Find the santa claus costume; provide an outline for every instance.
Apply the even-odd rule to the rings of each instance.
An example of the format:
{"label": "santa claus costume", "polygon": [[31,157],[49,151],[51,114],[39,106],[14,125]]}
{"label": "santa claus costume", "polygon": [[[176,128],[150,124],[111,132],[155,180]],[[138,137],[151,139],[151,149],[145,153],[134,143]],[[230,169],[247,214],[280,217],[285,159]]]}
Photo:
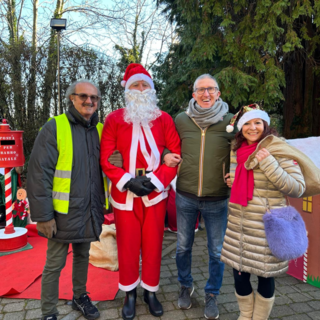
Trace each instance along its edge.
{"label": "santa claus costume", "polygon": [[[157,291],[159,287],[162,244],[164,228],[164,221],[166,209],[166,199],[168,195],[168,186],[177,173],[177,168],[171,168],[161,163],[161,155],[165,147],[174,153],[180,154],[180,140],[171,116],[164,112],[160,111],[156,105],[156,97],[153,82],[148,72],[139,64],[130,64],[127,68],[121,85],[125,86],[126,108],[117,110],[108,115],[105,121],[101,139],[101,165],[104,172],[112,182],[110,201],[114,209],[117,237],[119,265],[119,288],[127,292],[133,290],[140,283],[139,268],[139,258],[141,249],[142,261],[141,286],[151,292]],[[150,178],[155,188],[150,194],[140,197],[123,187],[131,179],[144,174]],[[122,168],[112,165],[108,160],[115,150],[119,150],[123,159],[123,164]],[[138,81],[143,81],[152,87],[142,91],[128,89]]]}

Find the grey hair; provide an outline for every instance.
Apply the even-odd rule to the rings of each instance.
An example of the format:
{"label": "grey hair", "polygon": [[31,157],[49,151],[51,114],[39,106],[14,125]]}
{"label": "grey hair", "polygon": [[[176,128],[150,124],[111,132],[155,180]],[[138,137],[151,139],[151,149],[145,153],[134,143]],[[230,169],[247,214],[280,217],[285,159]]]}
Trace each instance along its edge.
{"label": "grey hair", "polygon": [[[86,79],[82,79],[74,82],[67,88],[65,95],[66,103],[68,108],[72,107],[73,105],[73,104],[69,97],[74,93],[75,93],[75,86],[81,83],[86,83],[90,84],[96,88],[98,93],[98,96],[101,97],[101,93],[100,90],[97,85],[90,80]],[[98,102],[97,106],[99,109],[101,100],[101,98]]]}
{"label": "grey hair", "polygon": [[214,77],[209,74],[202,74],[204,75],[200,75],[195,81],[193,87],[193,91],[197,90],[196,89],[196,85],[199,80],[204,79],[211,79],[215,81],[218,89],[219,91],[219,85],[215,77]]}

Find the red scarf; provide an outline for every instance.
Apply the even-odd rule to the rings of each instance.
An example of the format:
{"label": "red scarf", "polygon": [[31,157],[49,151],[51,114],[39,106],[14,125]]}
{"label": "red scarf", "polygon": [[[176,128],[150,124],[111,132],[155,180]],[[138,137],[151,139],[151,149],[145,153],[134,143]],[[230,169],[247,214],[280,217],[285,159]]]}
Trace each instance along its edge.
{"label": "red scarf", "polygon": [[243,206],[247,206],[248,201],[252,200],[253,196],[254,182],[253,170],[247,170],[244,166],[244,164],[247,160],[250,155],[255,151],[258,143],[254,143],[250,145],[248,145],[247,141],[244,141],[241,146],[237,151],[237,165],[235,173],[235,178],[232,186],[231,193],[230,202],[242,205]]}

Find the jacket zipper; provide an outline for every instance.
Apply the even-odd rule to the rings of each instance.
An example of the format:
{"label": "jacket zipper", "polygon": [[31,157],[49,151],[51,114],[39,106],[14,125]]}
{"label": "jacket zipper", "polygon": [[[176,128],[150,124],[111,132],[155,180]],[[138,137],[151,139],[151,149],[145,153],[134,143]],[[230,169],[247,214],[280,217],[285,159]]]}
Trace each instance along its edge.
{"label": "jacket zipper", "polygon": [[204,158],[205,140],[205,135],[208,128],[207,126],[207,128],[203,130],[195,121],[193,118],[191,118],[198,128],[200,129],[201,133],[200,153],[199,164],[199,173],[198,192],[198,197],[202,196],[203,174],[203,162]]}
{"label": "jacket zipper", "polygon": [[241,275],[242,267],[243,250],[243,233],[242,229],[243,221],[243,206],[241,206],[241,214],[240,231],[241,234],[239,246],[240,251],[240,255],[239,270],[239,275]]}

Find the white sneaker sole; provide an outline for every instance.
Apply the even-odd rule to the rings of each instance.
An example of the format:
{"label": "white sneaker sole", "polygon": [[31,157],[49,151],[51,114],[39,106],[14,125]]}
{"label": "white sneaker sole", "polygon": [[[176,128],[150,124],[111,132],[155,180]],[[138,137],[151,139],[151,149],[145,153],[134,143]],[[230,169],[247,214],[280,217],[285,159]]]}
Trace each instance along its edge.
{"label": "white sneaker sole", "polygon": [[[210,320],[211,319],[219,319],[219,315],[218,313],[217,317],[213,318],[210,318],[205,315],[207,314],[204,314],[204,316],[205,318]],[[204,304],[206,301],[207,300],[204,300]]]}
{"label": "white sneaker sole", "polygon": [[204,313],[204,317],[207,319],[219,319],[219,315],[215,318],[208,318]]}
{"label": "white sneaker sole", "polygon": [[[191,308],[192,307],[192,303],[190,303],[190,305],[186,308],[181,308],[179,305],[178,303],[178,307],[182,310],[187,310]],[[191,297],[194,291],[194,287],[193,285],[192,290],[190,294],[190,298]]]}

